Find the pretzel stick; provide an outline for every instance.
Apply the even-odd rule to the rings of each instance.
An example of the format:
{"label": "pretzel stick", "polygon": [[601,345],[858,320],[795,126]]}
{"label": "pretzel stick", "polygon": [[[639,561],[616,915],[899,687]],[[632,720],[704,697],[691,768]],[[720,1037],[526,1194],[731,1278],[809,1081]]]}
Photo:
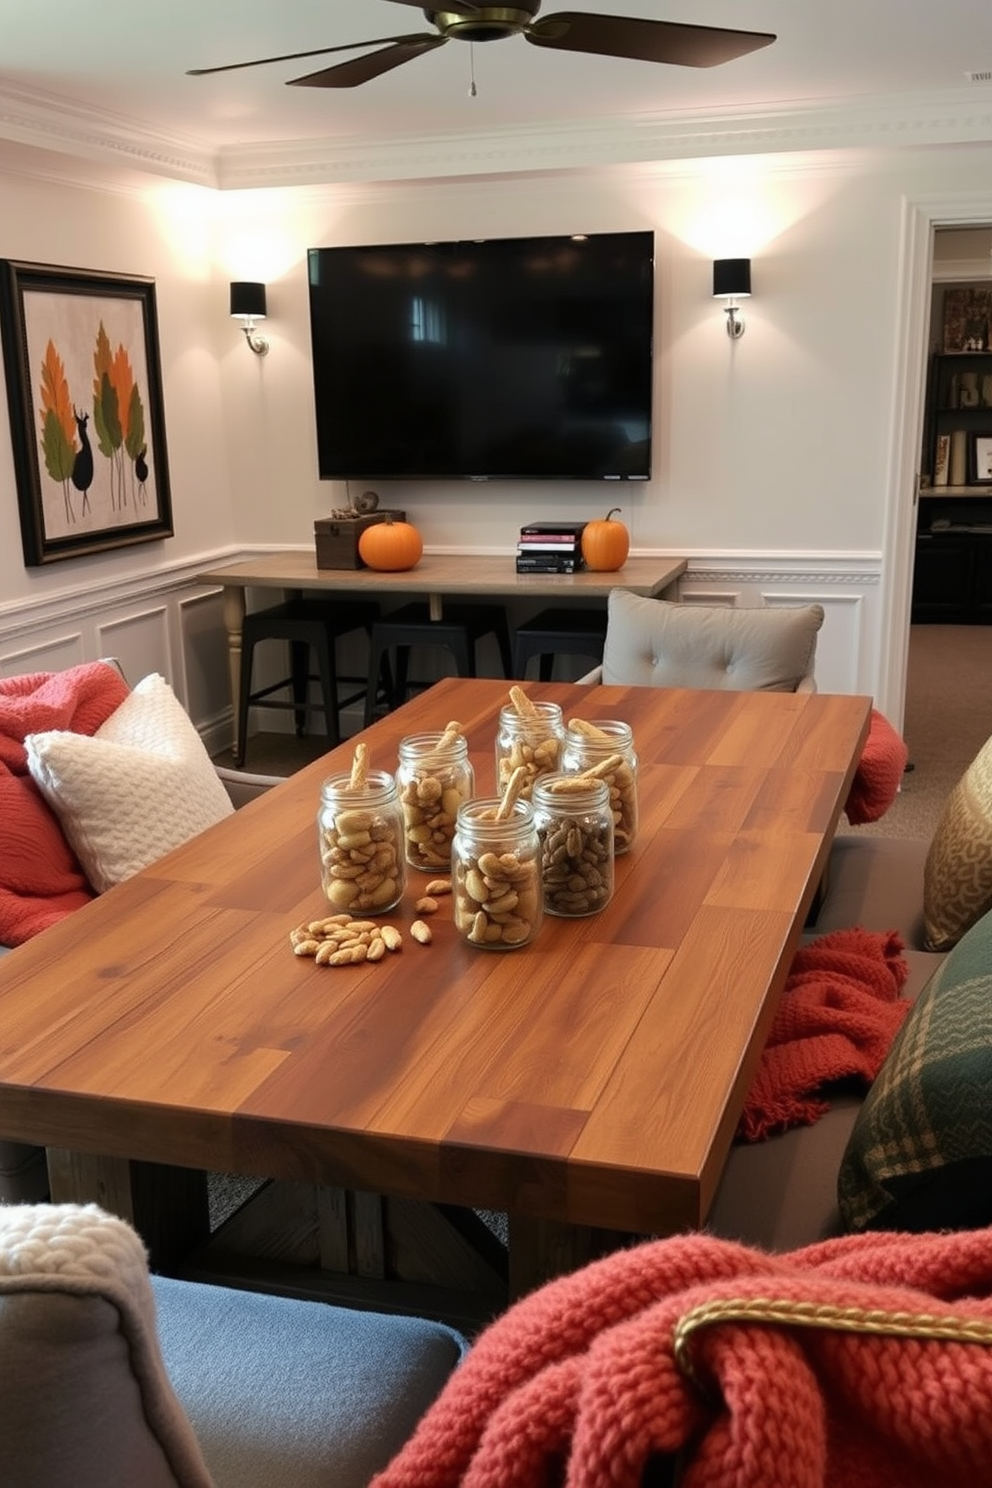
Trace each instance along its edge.
{"label": "pretzel stick", "polygon": [[356,745],[349,781],[349,788],[363,792],[367,787],[368,779],[368,747],[366,743],[361,742]]}
{"label": "pretzel stick", "polygon": [[538,710],[533,702],[523,690],[514,684],[509,690],[509,700],[518,716],[531,718],[538,715]]}
{"label": "pretzel stick", "polygon": [[580,718],[573,718],[568,721],[567,727],[574,732],[591,739],[604,742],[612,739],[612,735],[588,721]]}
{"label": "pretzel stick", "polygon": [[595,764],[584,771],[570,778],[577,779],[599,779],[610,774],[618,769],[625,763],[624,758],[621,754],[613,754]]}
{"label": "pretzel stick", "polygon": [[494,819],[498,821],[507,820],[512,815],[515,804],[525,783],[529,777],[529,773],[524,765],[516,767],[508,780]]}

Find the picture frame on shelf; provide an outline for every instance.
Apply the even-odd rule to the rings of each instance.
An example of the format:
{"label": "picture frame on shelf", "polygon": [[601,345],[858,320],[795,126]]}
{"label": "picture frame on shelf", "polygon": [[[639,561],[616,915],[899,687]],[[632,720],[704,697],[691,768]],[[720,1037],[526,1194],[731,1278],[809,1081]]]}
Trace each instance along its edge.
{"label": "picture frame on shelf", "polygon": [[943,352],[950,353],[986,352],[992,350],[992,290],[983,288],[960,288],[947,288],[943,302]]}
{"label": "picture frame on shelf", "polygon": [[934,459],[933,486],[942,487],[948,485],[949,475],[950,447],[950,433],[939,433],[936,438]]}
{"label": "picture frame on shelf", "polygon": [[174,533],[166,444],[154,279],[10,260],[0,260],[0,323],[24,564],[31,567],[169,537]]}
{"label": "picture frame on shelf", "polygon": [[972,434],[969,449],[969,481],[973,484],[992,484],[992,435],[982,434]]}

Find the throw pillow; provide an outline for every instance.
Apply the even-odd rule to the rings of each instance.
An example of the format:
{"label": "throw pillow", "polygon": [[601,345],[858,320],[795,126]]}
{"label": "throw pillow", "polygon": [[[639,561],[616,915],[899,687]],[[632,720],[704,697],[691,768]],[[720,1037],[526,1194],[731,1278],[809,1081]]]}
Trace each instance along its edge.
{"label": "throw pillow", "polygon": [[992,905],[992,739],[986,742],[949,796],[929,847],[924,872],[924,923],[926,948],[941,951],[953,947],[961,937]]}
{"label": "throw pillow", "polygon": [[992,1224],[992,914],[984,916],[964,937],[935,972],[904,1023],[858,1115],[839,1172],[838,1199],[845,1226],[853,1230],[878,1229],[915,1231],[981,1227]]}
{"label": "throw pillow", "polygon": [[31,775],[56,814],[91,884],[99,893],[128,878],[234,810],[196,730],[167,682],[156,673],[143,680],[91,738],[62,730],[29,735],[24,742]]}
{"label": "throw pillow", "polygon": [[608,621],[603,660],[603,683],[610,684],[793,692],[812,670],[818,633],[824,621],[824,609],[819,605],[736,609],[732,607],[682,604],[632,595],[622,590],[612,590],[608,600]]}

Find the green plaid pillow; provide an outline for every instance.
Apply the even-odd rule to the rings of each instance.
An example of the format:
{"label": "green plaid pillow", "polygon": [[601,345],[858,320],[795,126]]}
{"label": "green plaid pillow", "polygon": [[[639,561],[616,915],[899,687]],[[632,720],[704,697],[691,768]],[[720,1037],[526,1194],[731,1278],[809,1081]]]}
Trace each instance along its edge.
{"label": "green plaid pillow", "polygon": [[931,978],[899,1032],[859,1114],[842,1161],[838,1181],[838,1200],[845,1228],[915,1231],[982,1227],[992,1223],[992,916],[989,912],[959,942]]}

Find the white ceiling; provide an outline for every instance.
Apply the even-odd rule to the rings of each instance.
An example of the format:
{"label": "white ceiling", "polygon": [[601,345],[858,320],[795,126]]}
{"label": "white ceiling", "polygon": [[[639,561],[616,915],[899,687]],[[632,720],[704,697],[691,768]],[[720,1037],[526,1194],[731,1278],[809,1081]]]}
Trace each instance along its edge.
{"label": "white ceiling", "polygon": [[[185,69],[430,30],[420,9],[383,0],[72,0],[0,0],[0,139],[32,144],[91,154],[107,139],[141,138],[149,155],[165,140],[174,157],[218,161],[278,145],[283,160],[330,144],[351,150],[443,140],[448,148],[496,135],[537,138],[551,131],[670,125],[672,121],[748,119],[759,113],[844,109],[884,114],[905,129],[918,116],[968,119],[972,137],[992,138],[992,84],[968,82],[968,72],[992,71],[992,5],[980,0],[681,0],[544,0],[543,17],[567,9],[775,32],[773,45],[712,69],[694,69],[544,50],[516,37],[473,47],[454,40],[354,90],[285,87],[286,80],[338,60],[329,56],[192,79]],[[478,94],[468,96],[473,65]]]}

